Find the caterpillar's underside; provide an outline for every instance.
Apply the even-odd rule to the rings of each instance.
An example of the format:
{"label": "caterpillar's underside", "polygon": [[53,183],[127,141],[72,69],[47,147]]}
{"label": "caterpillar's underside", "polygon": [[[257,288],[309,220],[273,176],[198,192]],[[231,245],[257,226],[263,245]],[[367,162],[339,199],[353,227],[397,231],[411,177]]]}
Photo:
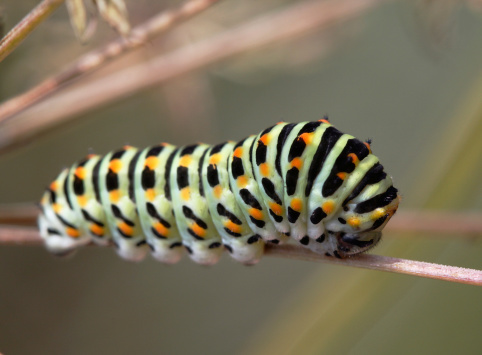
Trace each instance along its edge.
{"label": "caterpillar's underside", "polygon": [[214,264],[225,248],[237,261],[254,264],[261,257],[265,242],[279,244],[290,238],[317,252],[342,258],[365,251],[377,244],[384,226],[397,209],[399,201],[397,190],[376,157],[371,152],[369,145],[339,131],[325,119],[319,121],[290,124],[282,122],[238,143],[228,142],[213,146],[198,144],[179,148],[165,143],[141,150],[128,146],[104,156],[91,155],[62,172],[46,191],[41,202],[42,212],[39,218],[40,231],[49,250],[58,254],[65,254],[92,241],[101,244],[114,243],[120,256],[130,260],[141,260],[149,250],[156,259],[168,263],[176,263],[186,250],[194,261],[203,264]]}

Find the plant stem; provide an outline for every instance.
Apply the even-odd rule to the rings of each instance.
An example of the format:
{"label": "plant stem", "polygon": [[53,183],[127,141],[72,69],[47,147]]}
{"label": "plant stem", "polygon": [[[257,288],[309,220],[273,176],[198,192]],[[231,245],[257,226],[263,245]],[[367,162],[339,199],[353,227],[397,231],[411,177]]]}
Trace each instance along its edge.
{"label": "plant stem", "polygon": [[44,0],[31,11],[10,31],[0,41],[0,62],[8,56],[31,32],[56,9],[65,1],[63,0]]}

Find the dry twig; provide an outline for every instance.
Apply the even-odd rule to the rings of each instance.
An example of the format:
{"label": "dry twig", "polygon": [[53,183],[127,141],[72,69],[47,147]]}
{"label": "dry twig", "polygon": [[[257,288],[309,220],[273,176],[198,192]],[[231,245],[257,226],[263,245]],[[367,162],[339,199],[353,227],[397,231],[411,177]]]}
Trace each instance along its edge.
{"label": "dry twig", "polygon": [[5,37],[0,40],[0,62],[10,54],[38,25],[63,3],[65,0],[44,0],[38,5],[17,24],[12,30],[7,33]]}
{"label": "dry twig", "polygon": [[[454,282],[482,286],[482,271],[471,269],[456,267],[382,256],[366,254],[360,255],[346,259],[339,259],[316,254],[307,249],[292,245],[277,245],[279,246],[266,245],[265,250],[266,255],[302,260],[328,263],[382,271],[386,271]],[[16,227],[0,226],[0,244],[5,245],[41,245],[42,241],[36,228],[28,227]]]}
{"label": "dry twig", "polygon": [[133,29],[126,38],[121,37],[111,42],[102,48],[90,52],[84,55],[66,68],[62,70],[57,74],[45,80],[33,88],[22,94],[7,101],[0,106],[0,123],[5,120],[60,89],[62,87],[72,82],[76,79],[85,74],[93,71],[109,61],[128,51],[135,49],[147,43],[150,39],[167,31],[179,23],[188,19],[204,10],[215,3],[219,2],[219,0],[191,0],[174,9],[165,11]]}
{"label": "dry twig", "polygon": [[[354,18],[384,0],[337,0],[320,2],[304,2],[269,15],[264,15],[241,26],[192,45],[177,50],[139,65],[133,66],[58,95],[25,111],[23,115],[3,125],[0,134],[0,152],[40,135],[53,127],[71,119],[76,115],[125,97],[139,90],[157,85],[165,81],[191,72],[236,55],[274,43],[294,39],[323,28],[329,28]],[[21,106],[16,108],[15,112],[22,110]]]}

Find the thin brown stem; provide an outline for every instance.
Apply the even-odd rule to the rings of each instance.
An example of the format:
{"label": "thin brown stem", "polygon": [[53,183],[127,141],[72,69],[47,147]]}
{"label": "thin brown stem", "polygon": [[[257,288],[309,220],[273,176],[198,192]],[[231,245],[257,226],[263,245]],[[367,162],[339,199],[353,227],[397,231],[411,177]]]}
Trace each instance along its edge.
{"label": "thin brown stem", "polygon": [[55,10],[65,1],[63,0],[44,0],[30,12],[10,31],[0,40],[0,62],[10,54],[33,30]]}
{"label": "thin brown stem", "polygon": [[134,28],[127,37],[114,40],[102,48],[92,51],[84,55],[66,68],[62,70],[57,74],[45,80],[36,86],[26,92],[7,101],[0,106],[0,123],[46,97],[85,74],[94,71],[111,60],[129,51],[139,47],[147,43],[150,39],[167,31],[182,22],[203,11],[221,0],[192,0],[186,2],[178,7],[170,10],[165,11],[157,15],[146,22]]}
{"label": "thin brown stem", "polygon": [[[410,275],[466,284],[482,286],[482,271],[410,260],[367,254],[360,255],[345,259],[338,259],[317,254],[307,249],[293,245],[266,245],[265,251],[265,255],[308,261],[318,262],[362,268]],[[0,245],[41,245],[42,241],[36,228],[28,227],[18,227],[0,226]]]}
{"label": "thin brown stem", "polygon": [[130,95],[137,91],[148,88],[166,81],[205,67],[239,54],[281,41],[292,40],[321,29],[327,29],[355,18],[365,11],[385,0],[332,0],[320,2],[304,2],[274,13],[262,16],[243,25],[192,45],[184,47],[139,65],[134,66],[90,82],[45,101],[29,109],[15,119],[15,124],[4,124],[0,132],[0,152],[6,150],[44,133],[53,127],[72,119],[77,115]]}

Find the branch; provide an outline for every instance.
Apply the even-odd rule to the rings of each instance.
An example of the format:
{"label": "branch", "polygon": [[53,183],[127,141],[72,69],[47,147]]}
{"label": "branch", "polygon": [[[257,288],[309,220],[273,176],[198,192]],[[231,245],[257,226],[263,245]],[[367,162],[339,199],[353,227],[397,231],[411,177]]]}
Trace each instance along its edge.
{"label": "branch", "polygon": [[124,38],[119,38],[111,42],[104,47],[90,52],[86,54],[57,74],[45,80],[36,86],[24,93],[7,101],[0,106],[0,123],[53,93],[57,91],[63,86],[73,82],[76,79],[87,73],[92,72],[113,59],[129,51],[139,47],[145,44],[151,39],[156,36],[166,32],[176,25],[199,13],[215,3],[219,2],[219,0],[192,0],[186,2],[177,8],[165,11],[152,18],[143,24],[136,27]]}
{"label": "branch", "polygon": [[273,43],[294,39],[323,28],[324,29],[343,23],[385,0],[332,0],[320,2],[313,1],[300,3],[272,14],[262,16],[245,24],[189,46],[186,46],[167,54],[92,81],[41,103],[31,108],[9,125],[2,125],[0,132],[0,152],[40,135],[63,122],[74,118],[78,115],[115,100],[124,98],[140,90],[148,88],[174,78],[208,66],[220,61]]}
{"label": "branch", "polygon": [[10,31],[0,41],[0,62],[8,56],[31,32],[56,9],[65,1],[63,0],[44,0],[28,14]]}
{"label": "branch", "polygon": [[[455,267],[383,256],[366,254],[360,255],[346,259],[338,259],[317,254],[307,249],[298,246],[290,245],[265,245],[265,255],[308,261],[321,262],[332,264],[350,266],[354,267],[412,275],[416,276],[460,283],[482,286],[482,271],[471,269]],[[43,244],[36,228],[22,227],[4,227],[0,226],[0,245],[32,245],[37,246]]]}

